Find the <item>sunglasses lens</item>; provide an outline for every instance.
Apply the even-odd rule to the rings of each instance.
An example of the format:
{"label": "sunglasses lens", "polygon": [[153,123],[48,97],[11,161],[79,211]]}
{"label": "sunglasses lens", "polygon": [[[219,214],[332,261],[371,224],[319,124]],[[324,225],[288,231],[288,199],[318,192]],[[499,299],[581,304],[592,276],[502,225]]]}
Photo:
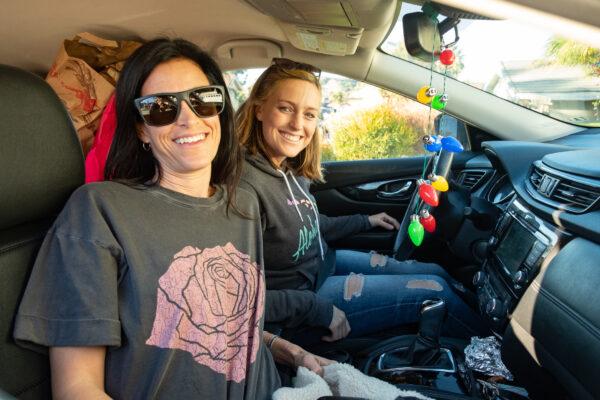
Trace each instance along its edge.
{"label": "sunglasses lens", "polygon": [[202,118],[206,118],[218,115],[223,110],[224,104],[224,100],[222,92],[216,88],[203,88],[191,92],[189,96],[189,101],[197,115]]}
{"label": "sunglasses lens", "polygon": [[178,105],[177,99],[173,96],[164,95],[166,96],[152,96],[142,100],[139,105],[140,112],[145,122],[149,125],[157,126],[166,125],[173,123],[177,117]]}

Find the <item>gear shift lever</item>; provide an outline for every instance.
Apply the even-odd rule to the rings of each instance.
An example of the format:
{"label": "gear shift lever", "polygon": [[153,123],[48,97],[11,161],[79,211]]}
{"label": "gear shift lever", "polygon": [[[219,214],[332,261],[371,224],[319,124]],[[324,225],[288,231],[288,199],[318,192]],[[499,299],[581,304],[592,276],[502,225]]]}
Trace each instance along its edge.
{"label": "gear shift lever", "polygon": [[446,306],[444,301],[439,298],[434,300],[427,300],[423,302],[420,311],[421,315],[418,334],[416,336],[414,341],[408,349],[407,356],[410,360],[410,366],[426,366],[431,364],[438,356],[440,352],[440,339],[441,329],[446,316]]}

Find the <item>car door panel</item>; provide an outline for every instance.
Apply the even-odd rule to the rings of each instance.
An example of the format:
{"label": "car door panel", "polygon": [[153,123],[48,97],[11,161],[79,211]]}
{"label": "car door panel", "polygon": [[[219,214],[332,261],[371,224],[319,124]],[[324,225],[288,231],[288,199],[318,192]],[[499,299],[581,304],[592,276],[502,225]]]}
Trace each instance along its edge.
{"label": "car door panel", "polygon": [[[360,214],[372,215],[381,212],[385,212],[399,220],[403,218],[407,207],[416,187],[416,180],[421,178],[424,164],[428,160],[421,156],[403,158],[334,162],[324,163],[325,177],[325,182],[313,185],[311,189],[317,200],[320,212],[329,216]],[[396,231],[387,231],[381,228],[353,235],[330,244],[337,248],[344,248],[390,252],[393,246]],[[474,153],[460,153],[455,155],[452,166],[454,171],[460,171],[469,159],[473,157]]]}

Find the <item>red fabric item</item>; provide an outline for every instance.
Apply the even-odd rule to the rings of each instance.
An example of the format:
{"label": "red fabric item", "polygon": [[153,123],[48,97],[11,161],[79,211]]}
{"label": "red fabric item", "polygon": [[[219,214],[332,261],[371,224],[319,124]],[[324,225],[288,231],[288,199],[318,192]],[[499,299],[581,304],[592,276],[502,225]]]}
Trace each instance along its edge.
{"label": "red fabric item", "polygon": [[93,144],[85,160],[85,183],[104,181],[104,170],[107,158],[114,135],[116,127],[116,104],[114,93],[112,94],[103,112],[97,132],[96,132]]}

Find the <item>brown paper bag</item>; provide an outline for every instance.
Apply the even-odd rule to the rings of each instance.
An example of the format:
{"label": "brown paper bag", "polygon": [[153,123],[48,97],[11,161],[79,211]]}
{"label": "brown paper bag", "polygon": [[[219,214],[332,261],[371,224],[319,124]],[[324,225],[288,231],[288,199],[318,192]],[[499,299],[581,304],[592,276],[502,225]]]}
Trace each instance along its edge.
{"label": "brown paper bag", "polygon": [[125,61],[141,44],[137,42],[105,40],[89,33],[80,33],[73,39],[64,41],[46,79],[64,103],[72,119],[82,145],[83,151],[87,153],[93,142],[93,136],[99,123],[101,114],[113,91],[120,71]]}

